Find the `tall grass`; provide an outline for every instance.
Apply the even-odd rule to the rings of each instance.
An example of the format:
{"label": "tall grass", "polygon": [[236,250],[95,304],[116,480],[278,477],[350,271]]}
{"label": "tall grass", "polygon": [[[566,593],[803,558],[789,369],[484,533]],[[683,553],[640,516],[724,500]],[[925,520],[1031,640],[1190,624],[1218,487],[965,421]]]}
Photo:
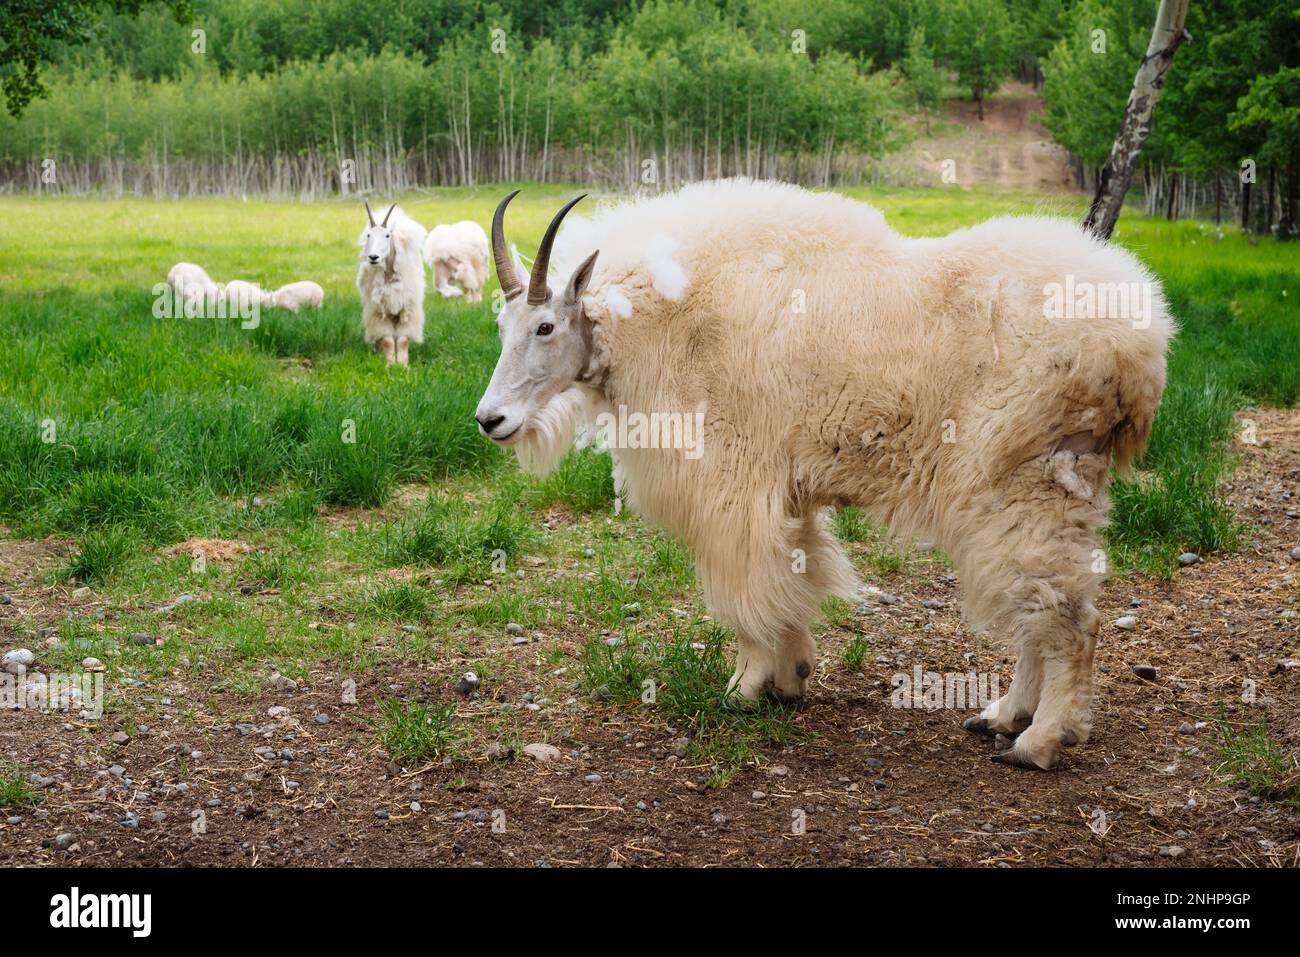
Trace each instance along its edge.
{"label": "tall grass", "polygon": [[[528,511],[560,505],[577,512],[608,512],[613,494],[609,457],[590,451],[571,455],[550,479],[526,484],[478,432],[471,417],[498,349],[490,307],[428,299],[425,342],[406,371],[387,370],[361,341],[353,274],[360,215],[351,202],[308,205],[198,201],[174,203],[1,199],[0,223],[9,232],[39,217],[41,235],[7,248],[0,264],[0,318],[8,335],[0,357],[0,516],[17,534],[65,534],[86,538],[77,577],[113,575],[140,544],[164,544],[187,536],[312,523],[320,505],[379,506],[403,483],[473,475],[490,483],[471,497],[434,498],[422,514],[385,533],[384,559],[395,564],[456,566],[465,574],[482,575],[496,552],[517,554],[537,528]],[[1300,397],[1300,363],[1294,362],[1294,343],[1300,340],[1300,249],[1281,243],[1250,244],[1235,233],[1218,242],[1192,223],[1167,223],[1126,213],[1119,234],[1161,277],[1181,329],[1170,356],[1169,387],[1146,455],[1134,480],[1116,484],[1108,541],[1118,562],[1167,573],[1179,551],[1232,548],[1240,535],[1217,488],[1233,464],[1234,411],[1247,403],[1292,404]],[[267,311],[250,331],[236,321],[155,319],[149,289],[177,259],[198,260],[220,279],[244,276],[271,286],[307,275],[327,289],[325,308],[296,315]],[[958,192],[883,190],[868,195],[895,225],[910,233],[936,234],[1009,210],[1079,214],[1079,203],[1039,197]],[[425,223],[487,217],[499,190],[486,188],[405,197],[404,206]],[[522,244],[539,235],[562,189],[530,189],[512,208]],[[860,512],[844,509],[836,520],[844,538],[871,543],[876,534]],[[662,572],[690,580],[689,560],[664,544]],[[268,566],[256,570],[259,581],[293,573]],[[256,494],[267,503],[257,510],[246,505]],[[881,551],[881,568],[897,557]]]}

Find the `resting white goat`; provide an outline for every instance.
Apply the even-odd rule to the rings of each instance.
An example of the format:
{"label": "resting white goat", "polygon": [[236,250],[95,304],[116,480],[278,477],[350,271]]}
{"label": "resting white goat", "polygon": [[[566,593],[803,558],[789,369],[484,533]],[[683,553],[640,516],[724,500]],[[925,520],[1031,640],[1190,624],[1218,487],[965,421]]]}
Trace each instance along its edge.
{"label": "resting white goat", "polygon": [[167,274],[167,282],[174,290],[177,300],[183,305],[191,305],[196,308],[205,303],[215,303],[220,294],[217,285],[202,267],[191,263],[181,262],[174,265]]}
{"label": "resting white goat", "polygon": [[389,209],[382,222],[377,224],[366,201],[368,224],[358,239],[361,248],[357,284],[361,299],[364,334],[367,342],[378,345],[389,364],[408,365],[410,343],[422,343],[424,322],[423,305],[425,280],[420,251],[427,234],[424,229],[394,204]]}
{"label": "resting white goat", "polygon": [[1086,234],[1074,223],[1034,217],[996,219],[942,238],[908,239],[893,232],[876,209],[831,193],[811,193],[792,186],[735,180],[689,186],[680,192],[612,208],[566,231],[558,255],[579,263],[554,295],[546,282],[551,246],[567,205],[549,226],[529,278],[514,271],[501,227],[507,196],[494,217],[491,248],[507,302],[499,317],[502,353],[475,415],[483,432],[536,470],[552,468],[569,447],[577,419],[594,410],[612,427],[628,505],[685,538],[694,549],[707,604],[739,636],[734,686],[743,697],[802,695],[818,660],[808,624],[826,594],[853,596],[859,587],[853,567],[823,524],[825,507],[854,503],[868,510],[900,535],[936,542],[956,561],[972,625],[1002,630],[1019,653],[1009,692],[966,724],[973,731],[1019,736],[995,759],[1022,767],[1050,768],[1064,745],[1084,742],[1092,731],[1093,655],[1100,620],[1094,604],[1104,566],[1096,531],[1106,518],[1108,469],[1127,468],[1146,443],[1165,381],[1165,351],[1174,330],[1158,283],[1129,252]]}
{"label": "resting white goat", "polygon": [[451,224],[439,224],[431,230],[423,245],[424,260],[433,272],[434,286],[444,298],[458,297],[463,294],[468,302],[477,303],[482,301],[482,290],[489,274],[488,258],[489,246],[487,235],[478,223],[467,220]]}
{"label": "resting white goat", "polygon": [[260,307],[272,305],[271,294],[262,289],[258,284],[242,280],[232,280],[221,286],[221,294],[229,308],[240,310],[239,314],[244,315],[255,306]]}
{"label": "resting white goat", "polygon": [[284,285],[274,291],[271,295],[271,305],[276,308],[283,309],[296,313],[303,308],[320,308],[323,302],[323,289],[317,283],[310,281],[299,281]]}

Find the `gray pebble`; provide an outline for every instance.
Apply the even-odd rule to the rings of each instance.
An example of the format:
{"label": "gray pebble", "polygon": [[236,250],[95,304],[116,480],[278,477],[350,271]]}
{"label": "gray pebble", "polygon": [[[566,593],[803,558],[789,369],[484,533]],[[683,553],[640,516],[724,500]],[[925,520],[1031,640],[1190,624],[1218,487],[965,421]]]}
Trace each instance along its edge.
{"label": "gray pebble", "polygon": [[57,850],[67,850],[77,841],[77,837],[74,833],[68,832],[62,832],[55,836],[53,843],[53,847]]}
{"label": "gray pebble", "polygon": [[457,693],[463,695],[468,695],[480,689],[481,683],[479,676],[473,671],[466,671],[460,678],[455,687]]}
{"label": "gray pebble", "polygon": [[33,652],[25,648],[19,648],[4,654],[0,659],[0,670],[16,674],[20,670],[28,668],[36,660]]}
{"label": "gray pebble", "polygon": [[130,641],[135,644],[141,646],[153,646],[155,642],[153,636],[146,633],[135,633],[130,636]]}
{"label": "gray pebble", "polygon": [[1149,664],[1139,664],[1132,667],[1133,673],[1138,677],[1147,681],[1154,681],[1159,676],[1156,668]]}
{"label": "gray pebble", "polygon": [[933,610],[938,610],[946,607],[946,603],[943,599],[931,598],[923,601],[922,603],[923,607]]}
{"label": "gray pebble", "polygon": [[598,784],[602,782],[602,776],[596,772],[585,776],[584,781],[589,784]]}
{"label": "gray pebble", "polygon": [[506,633],[511,636],[518,637],[524,635],[524,629],[520,624],[513,622],[507,624],[506,629]]}
{"label": "gray pebble", "polygon": [[1190,566],[1199,563],[1201,559],[1198,554],[1191,552],[1184,552],[1178,556],[1178,561],[1181,566]]}

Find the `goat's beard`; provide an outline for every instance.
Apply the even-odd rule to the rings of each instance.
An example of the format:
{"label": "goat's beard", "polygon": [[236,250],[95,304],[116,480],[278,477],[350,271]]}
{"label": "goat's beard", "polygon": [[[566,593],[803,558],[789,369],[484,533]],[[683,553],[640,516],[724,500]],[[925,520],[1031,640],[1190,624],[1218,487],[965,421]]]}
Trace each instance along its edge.
{"label": "goat's beard", "polygon": [[553,471],[573,445],[576,431],[580,423],[592,419],[591,401],[583,388],[575,384],[556,395],[536,414],[530,418],[519,441],[514,446],[519,463],[526,472],[543,476]]}

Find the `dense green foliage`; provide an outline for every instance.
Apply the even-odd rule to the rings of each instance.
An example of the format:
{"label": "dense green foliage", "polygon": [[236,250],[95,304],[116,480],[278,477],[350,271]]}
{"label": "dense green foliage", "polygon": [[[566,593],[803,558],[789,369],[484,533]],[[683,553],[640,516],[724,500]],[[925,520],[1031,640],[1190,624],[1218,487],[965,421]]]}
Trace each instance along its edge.
{"label": "dense green foliage", "polygon": [[[1202,177],[1221,173],[1232,188],[1262,181],[1266,169],[1286,179],[1291,195],[1281,206],[1284,235],[1295,226],[1296,165],[1300,142],[1300,8],[1273,0],[1196,0],[1190,5],[1187,26],[1193,41],[1179,49],[1158,106],[1142,162],[1188,176]],[[1139,62],[1149,42],[1157,0],[1079,0],[1065,13],[1062,37],[1056,44],[1045,67],[1046,125],[1057,140],[1091,167],[1101,166],[1107,156]],[[1250,160],[1249,175],[1242,171]]]}

